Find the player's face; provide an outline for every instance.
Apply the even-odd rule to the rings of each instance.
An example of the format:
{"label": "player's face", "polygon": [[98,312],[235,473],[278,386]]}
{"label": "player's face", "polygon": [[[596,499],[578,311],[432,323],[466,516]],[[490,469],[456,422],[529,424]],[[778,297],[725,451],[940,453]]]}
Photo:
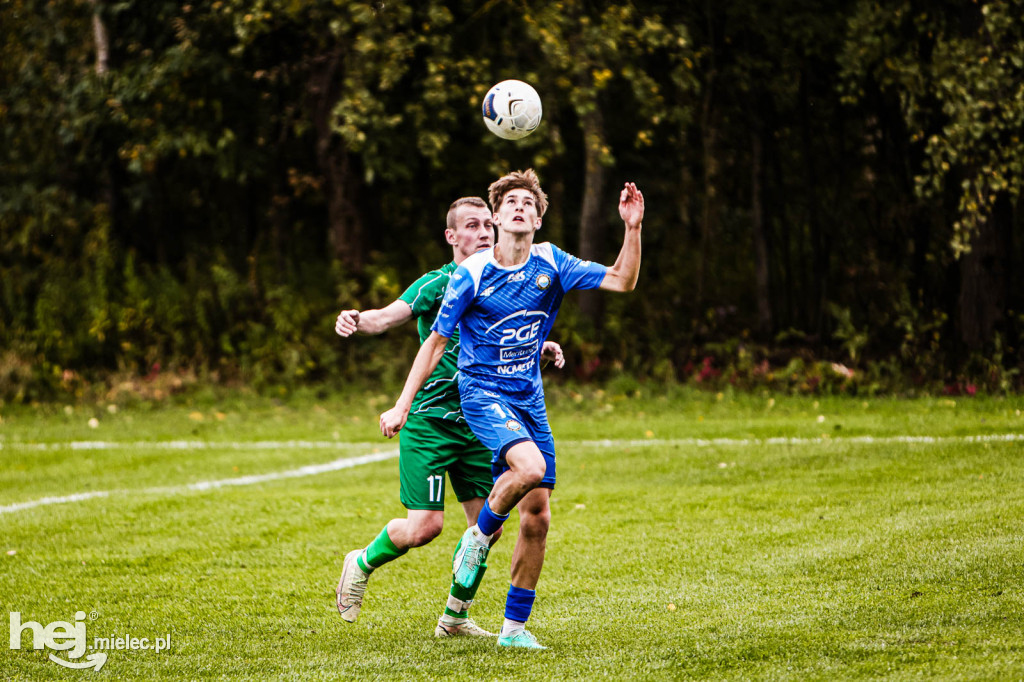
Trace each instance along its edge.
{"label": "player's face", "polygon": [[448,241],[455,249],[457,263],[481,249],[490,248],[494,242],[494,230],[492,217],[487,209],[463,204],[456,209],[455,230],[448,230]]}
{"label": "player's face", "polygon": [[512,233],[531,233],[541,226],[541,219],[535,196],[529,191],[525,189],[513,189],[504,196],[494,218],[495,223],[503,232]]}

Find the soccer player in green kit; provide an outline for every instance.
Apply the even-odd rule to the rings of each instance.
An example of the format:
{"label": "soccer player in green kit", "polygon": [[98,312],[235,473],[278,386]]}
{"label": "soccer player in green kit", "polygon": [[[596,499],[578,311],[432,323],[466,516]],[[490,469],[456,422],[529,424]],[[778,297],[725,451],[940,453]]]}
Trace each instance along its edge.
{"label": "soccer player in green kit", "polygon": [[[406,553],[411,548],[425,545],[440,534],[443,524],[445,473],[464,510],[468,526],[473,526],[492,486],[491,452],[474,437],[461,413],[456,375],[459,344],[457,335],[450,339],[438,367],[417,395],[400,440],[400,500],[407,509],[407,517],[392,519],[367,547],[347,553],[337,591],[337,607],[343,619],[353,623],[359,614],[368,579],[374,570]],[[454,201],[448,211],[445,238],[453,249],[453,262],[421,276],[397,300],[381,309],[364,311],[344,310],[337,317],[335,331],[346,338],[356,332],[376,335],[416,317],[421,342],[429,335],[451,276],[460,263],[475,252],[494,245],[492,214],[483,200],[476,197],[465,197]],[[469,588],[452,583],[450,594],[434,636],[496,636],[476,625],[467,615],[483,574],[482,570]],[[559,367],[564,365],[561,349],[555,342],[544,343],[544,357]]]}

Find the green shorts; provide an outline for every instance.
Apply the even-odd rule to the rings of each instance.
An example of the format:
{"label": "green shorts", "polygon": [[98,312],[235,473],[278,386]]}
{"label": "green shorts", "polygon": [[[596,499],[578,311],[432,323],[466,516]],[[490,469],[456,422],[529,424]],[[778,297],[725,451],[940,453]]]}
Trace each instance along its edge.
{"label": "green shorts", "polygon": [[478,441],[467,424],[411,414],[400,432],[400,501],[409,510],[443,510],[446,471],[457,499],[461,502],[478,497],[487,497],[493,485],[491,469],[491,452]]}

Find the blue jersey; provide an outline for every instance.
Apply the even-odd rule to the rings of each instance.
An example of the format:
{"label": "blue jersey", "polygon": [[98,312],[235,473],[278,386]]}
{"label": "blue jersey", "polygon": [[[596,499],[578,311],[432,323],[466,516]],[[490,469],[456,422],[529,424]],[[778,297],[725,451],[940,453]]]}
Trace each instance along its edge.
{"label": "blue jersey", "polygon": [[449,339],[459,328],[461,343],[458,364],[461,380],[518,401],[527,401],[543,395],[539,361],[543,342],[551,331],[564,294],[574,289],[593,289],[599,287],[607,270],[603,265],[581,260],[548,243],[533,244],[527,261],[522,265],[506,268],[498,264],[491,249],[478,252],[463,261],[452,275],[440,310],[432,329]]}

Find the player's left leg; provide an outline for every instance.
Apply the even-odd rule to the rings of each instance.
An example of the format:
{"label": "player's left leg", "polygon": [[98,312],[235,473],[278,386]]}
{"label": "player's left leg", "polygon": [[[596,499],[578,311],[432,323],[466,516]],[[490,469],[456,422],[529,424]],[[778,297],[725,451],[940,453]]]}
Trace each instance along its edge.
{"label": "player's left leg", "polygon": [[547,535],[550,524],[550,488],[536,488],[527,494],[519,503],[520,533],[513,552],[511,573],[512,577],[506,603],[505,618],[498,641],[500,646],[534,649],[545,649],[525,627],[532,610],[536,595],[536,588],[544,561]]}

